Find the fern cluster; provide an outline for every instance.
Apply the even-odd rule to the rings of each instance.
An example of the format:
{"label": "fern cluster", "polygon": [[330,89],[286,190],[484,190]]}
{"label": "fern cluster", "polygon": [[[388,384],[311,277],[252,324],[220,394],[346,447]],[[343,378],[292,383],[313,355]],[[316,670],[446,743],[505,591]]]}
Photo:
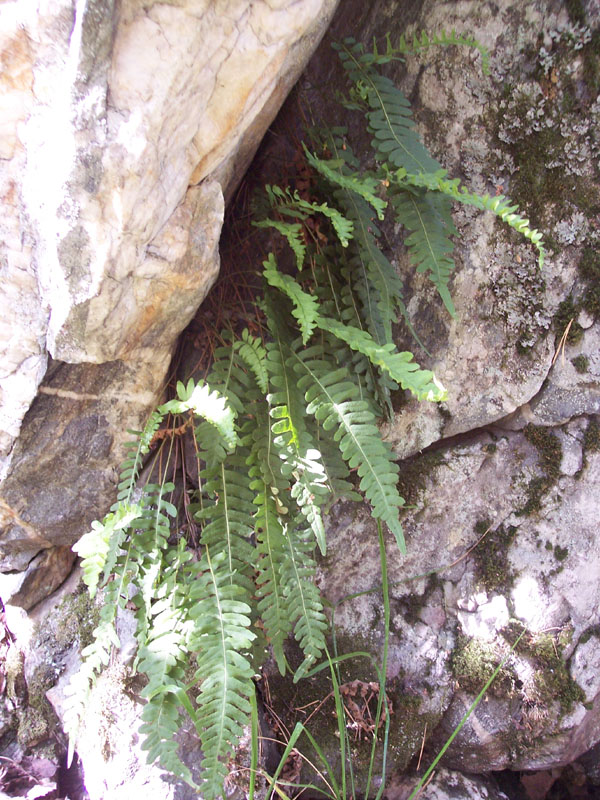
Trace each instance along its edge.
{"label": "fern cluster", "polygon": [[[338,51],[353,88],[351,106],[363,112],[378,165],[377,173],[362,172],[341,128],[323,133],[323,158],[305,149],[314,178],[310,194],[268,185],[264,214],[255,224],[281,234],[284,250],[268,254],[263,264],[264,294],[253,327],[216,350],[207,381],[178,383],[176,398],[160,406],[132,443],[121,476],[117,504],[75,547],[91,594],[104,587],[101,621],[71,687],[72,701],[67,722],[73,746],[91,686],[117,644],[116,610],[131,601],[136,609],[139,648],[134,668],[147,676],[141,727],[149,757],[193,785],[191,773],[178,757],[175,735],[185,713],[191,717],[200,737],[204,754],[202,794],[206,799],[221,795],[229,758],[249,717],[256,665],[252,654],[257,641],[266,637],[282,675],[288,668],[284,644],[293,634],[305,656],[293,679],[297,681],[322,657],[328,623],[314,579],[316,553],[326,554],[325,513],[337,498],[366,499],[375,518],[386,525],[402,551],[406,549],[399,515],[404,502],[397,489],[399,469],[391,450],[378,433],[377,418],[391,411],[391,392],[400,387],[424,401],[441,401],[446,393],[430,371],[421,369],[410,352],[399,352],[392,341],[392,325],[403,312],[402,281],[380,245],[379,223],[391,209],[410,234],[405,241],[417,269],[428,274],[449,311],[455,313],[448,288],[453,265],[451,203],[456,201],[491,210],[541,248],[540,237],[504,198],[478,197],[451,180],[422,144],[415,129],[407,99],[379,69],[385,62],[410,49],[404,40],[380,54],[348,39]],[[199,489],[192,509],[200,540],[187,541],[170,498],[174,487],[161,469],[159,482],[139,487],[140,471],[155,441],[160,423],[167,418],[188,420],[198,461]],[[473,44],[469,39],[443,35],[438,44]],[[430,46],[428,38],[413,41],[412,50]]]}

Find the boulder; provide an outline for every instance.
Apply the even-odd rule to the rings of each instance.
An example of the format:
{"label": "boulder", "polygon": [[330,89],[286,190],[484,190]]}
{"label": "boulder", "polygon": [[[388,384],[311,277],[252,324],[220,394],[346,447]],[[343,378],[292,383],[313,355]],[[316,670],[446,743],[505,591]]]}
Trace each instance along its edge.
{"label": "boulder", "polygon": [[218,5],[201,0],[140,6],[134,2],[53,0],[40,10],[20,1],[3,5],[0,20],[2,143],[0,170],[3,246],[0,289],[0,491],[0,547],[2,570],[22,569],[42,547],[73,544],[93,518],[101,516],[114,497],[114,470],[121,460],[127,428],[139,429],[162,393],[176,338],[193,316],[219,270],[218,246],[225,200],[239,182],[261,138],[326,28],[337,0],[227,1]]}

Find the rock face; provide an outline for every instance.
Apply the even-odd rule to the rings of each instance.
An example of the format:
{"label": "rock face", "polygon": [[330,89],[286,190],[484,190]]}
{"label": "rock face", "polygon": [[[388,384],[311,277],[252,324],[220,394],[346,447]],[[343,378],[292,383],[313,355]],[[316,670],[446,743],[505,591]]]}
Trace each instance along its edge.
{"label": "rock face", "polygon": [[55,0],[41,10],[22,2],[4,3],[0,17],[2,149],[0,171],[3,253],[0,262],[0,481],[0,545],[4,570],[23,569],[41,548],[73,542],[110,501],[126,429],[139,427],[160,394],[176,338],[195,312],[215,278],[219,267],[217,247],[223,218],[224,198],[235,188],[266,129],[326,27],[336,4],[335,0],[261,2],[238,0],[140,4],[133,2]]}
{"label": "rock face", "polygon": [[[407,57],[406,65],[387,68],[413,103],[421,135],[443,166],[479,192],[502,193],[518,200],[534,225],[545,232],[547,255],[541,271],[530,247],[490,217],[459,207],[453,216],[459,232],[452,292],[458,315],[451,319],[423,278],[415,274],[402,247],[402,231],[388,231],[388,240],[404,281],[408,314],[429,355],[400,331],[398,340],[448,388],[448,401],[441,406],[403,403],[385,432],[402,461],[400,479],[409,508],[403,517],[409,555],[403,559],[390,539],[387,550],[392,620],[388,666],[389,698],[398,717],[390,726],[390,760],[403,771],[426,739],[429,760],[437,753],[501,660],[508,659],[499,677],[443,758],[448,767],[468,771],[552,769],[573,761],[600,740],[597,630],[600,596],[594,576],[599,569],[597,496],[600,485],[598,423],[600,394],[598,212],[600,208],[598,43],[600,15],[596,4],[567,5],[504,0],[500,3],[428,3],[404,9],[391,3],[378,15],[348,4],[333,21],[332,38],[350,31],[365,42],[390,30],[392,41],[420,30],[469,32],[490,49],[491,75],[482,75],[478,52],[446,47]],[[367,510],[339,504],[331,512],[327,558],[321,568],[320,587],[334,606],[339,651],[367,651],[380,663],[383,641],[377,530]],[[330,124],[337,124],[312,88],[321,79],[335,85],[339,75],[321,47],[300,88]],[[340,750],[325,707],[313,721],[327,756],[335,760]],[[294,701],[273,675],[276,712],[323,698],[322,686]],[[342,680],[375,680],[364,660],[351,666],[344,662]],[[357,766],[364,746],[355,742]],[[509,651],[523,629],[525,633],[513,653]],[[349,591],[367,593],[344,601]]]}
{"label": "rock face", "polygon": [[[484,76],[477,51],[442,48],[414,55],[387,68],[414,102],[418,124],[427,144],[445,167],[477,191],[512,195],[546,236],[547,258],[541,271],[530,246],[492,219],[460,208],[454,218],[460,234],[452,290],[458,316],[449,317],[427,283],[408,264],[400,230],[387,231],[392,254],[403,276],[408,315],[428,351],[419,350],[400,323],[397,340],[440,377],[450,396],[442,408],[398,400],[399,411],[385,433],[400,458],[408,557],[387,542],[391,621],[387,686],[393,713],[390,719],[390,798],[409,794],[402,775],[425,743],[423,764],[430,763],[502,659],[506,660],[491,688],[445,754],[443,769],[425,798],[495,796],[492,783],[457,775],[451,771],[550,770],[578,759],[596,782],[600,720],[598,491],[600,487],[599,168],[600,13],[596,3],[493,2],[354,3],[347,0],[333,23],[332,39],[351,33],[361,39],[444,29],[473,34],[490,49],[491,76]],[[90,99],[77,143],[95,126],[104,131],[99,162],[80,160],[98,179],[74,183],[76,199],[91,194],[88,214],[51,196],[60,236],[36,239],[41,212],[25,217],[24,236],[7,235],[24,262],[49,250],[72,267],[51,283],[49,266],[24,275],[18,292],[30,302],[20,319],[27,328],[10,363],[22,364],[32,387],[45,369],[46,336],[53,360],[26,419],[3,487],[6,569],[29,569],[13,595],[24,609],[36,601],[38,551],[77,537],[91,513],[98,517],[114,487],[120,431],[135,425],[154,401],[171,352],[159,331],[175,331],[190,312],[184,298],[171,296],[171,286],[190,287],[197,258],[214,248],[220,225],[219,197],[229,191],[280,97],[261,103],[262,74],[246,44],[255,36],[276,63],[274,36],[284,9],[311,28],[317,13],[311,3],[230,4],[217,23],[206,3],[214,69],[214,113],[192,79],[173,73],[165,55],[179,41],[195,74],[194,26],[173,27],[183,6],[155,5],[141,13],[124,3],[116,24],[97,38],[82,86],[110,88],[104,118]],[[337,504],[329,516],[328,553],[318,573],[322,591],[335,609],[338,653],[366,652],[379,665],[384,644],[377,531],[366,507]],[[329,681],[316,676],[299,687],[278,681],[274,670],[267,673],[272,707],[291,728],[290,709],[315,709],[311,724],[332,764],[340,757]],[[350,748],[358,780],[371,747],[363,726],[378,698],[377,676],[367,657],[340,665],[344,693],[362,702]],[[315,119],[339,125],[328,96],[342,81],[327,44],[320,48],[298,90],[312,103]],[[19,91],[10,102],[15,134],[6,138],[6,167],[16,180],[34,67],[15,69]],[[46,654],[42,686],[61,715],[61,687],[76,664],[80,635],[68,634],[63,651]],[[98,753],[116,770],[142,770],[115,760],[114,731],[91,742],[86,758],[98,768],[97,796],[118,796],[120,788],[103,775]],[[122,665],[99,687],[103,705],[122,704],[127,750],[137,754],[132,710],[122,696]],[[4,58],[20,64],[38,39],[14,36]],[[110,201],[99,199],[112,163],[125,165]],[[232,72],[245,78],[233,104],[217,76]],[[36,716],[20,735],[24,742],[39,741],[43,724]],[[140,38],[148,44],[139,70],[131,48]],[[156,129],[150,120],[160,96],[167,113]],[[204,114],[181,113],[178,97],[203,107]],[[167,293],[155,303],[147,293],[149,278]],[[242,107],[253,121],[243,135],[235,114]],[[68,15],[53,27],[83,32]],[[50,296],[69,298],[66,308],[53,312]],[[13,419],[30,404],[14,399]],[[217,43],[228,29],[237,45]],[[234,138],[224,147],[218,136],[231,129]],[[105,213],[113,228],[100,236]],[[101,251],[111,267],[100,275]],[[115,299],[114,314],[98,298]],[[73,251],[90,254],[73,266]],[[124,318],[126,304],[142,317]],[[210,235],[197,219],[208,214]],[[33,678],[34,659],[24,671]],[[34,593],[25,600],[27,579]]]}

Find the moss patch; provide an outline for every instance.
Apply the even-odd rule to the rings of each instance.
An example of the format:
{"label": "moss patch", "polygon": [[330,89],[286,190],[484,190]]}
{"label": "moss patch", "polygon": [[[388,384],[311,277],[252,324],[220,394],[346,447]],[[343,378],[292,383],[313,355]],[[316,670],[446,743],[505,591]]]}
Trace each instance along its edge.
{"label": "moss patch", "polygon": [[[562,653],[570,638],[572,631],[560,631],[558,637],[545,633],[535,634],[527,631],[516,647],[516,652],[529,660],[534,668],[534,686],[541,702],[548,705],[558,701],[563,715],[569,713],[577,702],[585,702],[585,693],[569,673],[568,664],[562,657]],[[512,646],[523,629],[521,623],[511,623],[501,632]]]}
{"label": "moss patch", "polygon": [[583,355],[579,355],[571,359],[571,362],[578,373],[584,374],[588,371],[589,367],[589,359]]}
{"label": "moss patch", "polygon": [[600,426],[596,419],[590,419],[583,438],[583,447],[585,452],[596,452],[600,451]]}
{"label": "moss patch", "polygon": [[401,495],[409,505],[415,505],[426,488],[426,479],[433,468],[446,464],[446,459],[441,451],[432,451],[423,455],[411,457],[405,460],[401,463],[399,476],[398,489]]}
{"label": "moss patch", "polygon": [[554,328],[558,341],[562,340],[566,332],[566,343],[570,345],[577,344],[583,337],[584,332],[582,327],[577,321],[578,309],[575,305],[571,295],[560,303],[554,318]]}
{"label": "moss patch", "polygon": [[502,525],[491,531],[491,520],[479,520],[475,526],[475,531],[480,537],[486,534],[482,540],[473,552],[477,576],[482,585],[490,592],[504,590],[513,583],[514,576],[508,561],[508,551],[517,531],[517,527],[511,526],[506,527]]}
{"label": "moss patch", "polygon": [[560,474],[560,467],[562,459],[562,447],[558,437],[546,428],[528,424],[523,431],[525,437],[537,450],[539,464],[543,472],[542,476],[537,476],[529,481],[527,489],[527,500],[524,506],[517,510],[517,516],[528,516],[540,510],[543,498],[556,482]]}
{"label": "moss patch", "polygon": [[[460,634],[451,659],[451,670],[460,687],[469,694],[477,695],[491,676],[502,659],[496,648],[492,643],[470,638]],[[505,665],[500,671],[490,688],[490,694],[504,698],[514,693],[515,687],[515,676]]]}

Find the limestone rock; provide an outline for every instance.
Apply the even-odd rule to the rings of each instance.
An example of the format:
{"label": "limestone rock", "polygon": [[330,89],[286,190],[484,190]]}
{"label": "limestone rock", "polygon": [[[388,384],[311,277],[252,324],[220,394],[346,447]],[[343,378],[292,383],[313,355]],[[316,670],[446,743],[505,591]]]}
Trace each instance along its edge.
{"label": "limestone rock", "polygon": [[68,547],[54,547],[42,551],[31,561],[26,570],[8,575],[0,575],[0,595],[5,603],[21,607],[28,610],[53,592],[64,580],[71,570],[75,559],[75,553]]}
{"label": "limestone rock", "polygon": [[[413,697],[410,726],[444,718],[432,737],[428,752],[437,753],[502,658],[508,657],[507,666],[451,745],[443,761],[449,767],[470,772],[507,769],[545,769],[570,763],[600,739],[597,630],[600,589],[588,576],[600,570],[600,549],[596,540],[597,518],[596,498],[600,482],[600,453],[586,448],[588,424],[580,420],[563,429],[529,428],[524,432],[500,432],[471,437],[468,441],[415,458],[400,476],[413,509],[406,512],[403,521],[409,554],[403,559],[392,540],[388,541],[387,558],[392,594],[392,618],[388,670],[393,699],[395,678],[400,677],[403,690]],[[380,606],[376,580],[379,558],[375,525],[368,515],[341,504],[332,510],[328,554],[321,571],[321,587],[335,607],[338,636],[351,649],[367,649],[376,658],[381,651]],[[411,752],[394,753],[397,761],[408,761],[421,745],[416,741]],[[524,627],[527,631],[522,644],[511,656],[510,646]],[[350,588],[365,595],[341,602]],[[550,470],[547,454],[554,446],[555,470]]]}
{"label": "limestone rock", "polygon": [[[442,768],[435,771],[431,779],[417,796],[423,800],[508,800],[506,794],[498,789],[492,779],[479,776],[469,776]],[[386,792],[386,796],[391,800],[406,800],[418,782],[418,776],[409,775],[392,782]]]}
{"label": "limestone rock", "polygon": [[[203,0],[140,6],[135,2],[53,0],[41,10],[20,2],[4,3],[0,17],[2,144],[0,171],[3,253],[0,263],[0,476],[0,525],[4,570],[27,563],[40,548],[56,542],[71,544],[107,506],[112,495],[112,471],[120,461],[126,428],[137,428],[159,397],[176,338],[194,314],[216,276],[219,265],[217,247],[223,216],[223,195],[232,193],[264,132],[327,26],[337,0],[267,1],[228,0],[217,4]],[[75,430],[92,425],[105,432],[102,455],[96,445],[88,464],[87,433],[79,440]],[[59,366],[45,381],[17,444],[21,423],[45,375],[48,353]]]}

